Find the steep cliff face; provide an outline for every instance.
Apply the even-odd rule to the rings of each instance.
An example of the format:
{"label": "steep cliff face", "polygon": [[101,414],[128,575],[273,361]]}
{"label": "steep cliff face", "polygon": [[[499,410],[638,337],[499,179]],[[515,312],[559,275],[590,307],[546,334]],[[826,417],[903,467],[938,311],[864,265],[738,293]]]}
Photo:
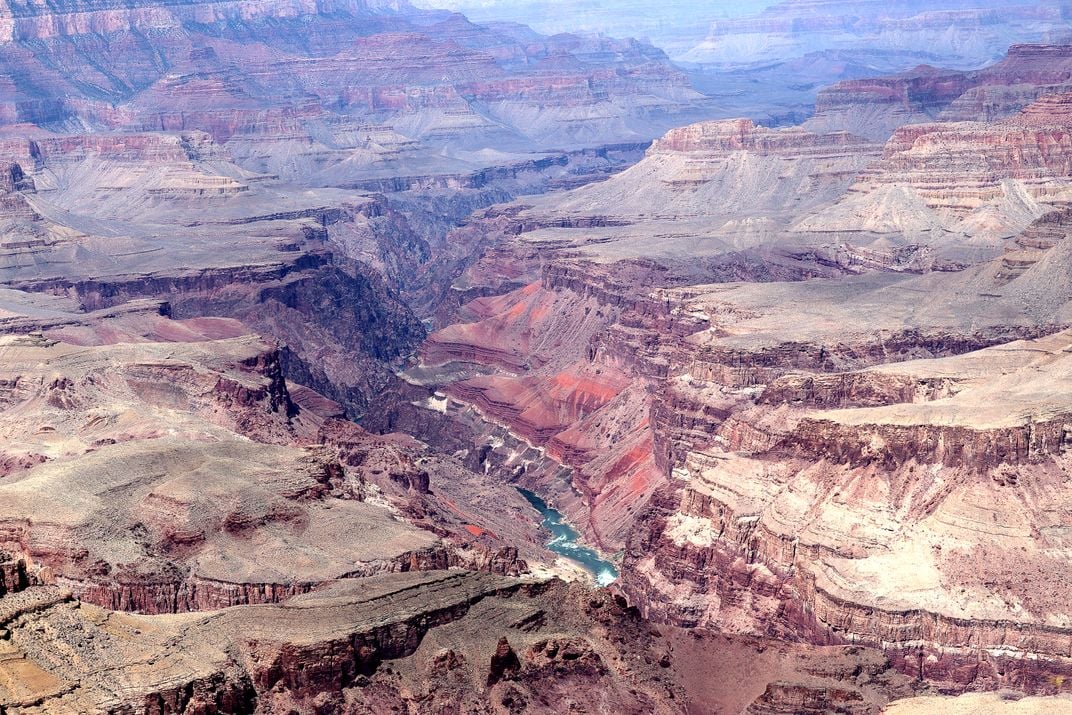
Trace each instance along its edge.
{"label": "steep cliff face", "polygon": [[[514,260],[511,277],[517,282],[534,275],[549,254],[570,251],[578,258],[630,267],[614,279],[623,283],[646,281],[645,286],[678,286],[728,280],[768,281],[875,271],[910,272],[958,270],[1002,255],[1009,239],[1068,200],[1067,92],[1042,97],[1017,114],[996,122],[953,122],[910,125],[898,130],[882,149],[846,132],[814,133],[799,128],[770,130],[744,120],[699,123],[674,130],[653,144],[641,162],[609,179],[554,197],[540,197],[498,211],[494,218]],[[502,248],[486,252],[485,265],[469,272],[469,286],[482,285],[480,275],[504,267]],[[647,262],[646,276],[632,267]]]}
{"label": "steep cliff face", "polygon": [[[446,395],[476,409],[486,420],[506,426],[513,435],[541,449],[553,461],[575,468],[571,481],[580,501],[553,471],[535,468],[526,477],[524,468],[516,474],[524,484],[559,494],[562,507],[598,542],[611,548],[621,543],[631,521],[630,513],[662,481],[650,456],[651,433],[647,423],[649,400],[644,382],[635,380],[632,368],[600,347],[607,330],[631,312],[630,295],[621,295],[611,303],[606,293],[594,291],[587,294],[559,288],[550,274],[541,281],[500,297],[479,299],[465,308],[477,321],[450,326],[430,336],[422,349],[422,364],[447,370],[458,362],[495,368],[495,372],[456,381],[445,388]],[[505,472],[516,461],[506,454]]]}
{"label": "steep cliff face", "polygon": [[[622,579],[626,590],[647,616],[689,626],[716,627],[821,643],[864,643],[887,648],[899,670],[949,688],[1010,686],[1048,693],[1069,667],[1064,651],[1069,637],[1060,607],[1067,417],[1061,380],[1066,334],[979,350],[983,346],[1054,330],[1025,316],[1010,320],[1010,300],[951,307],[969,317],[966,325],[935,323],[933,314],[913,318],[933,327],[884,337],[876,315],[903,316],[889,285],[879,289],[872,313],[861,300],[834,293],[826,306],[814,301],[833,286],[807,282],[792,292],[774,291],[766,308],[745,299],[745,285],[729,285],[716,306],[692,298],[678,312],[713,316],[706,331],[678,324],[684,339],[672,340],[673,323],[623,326],[638,315],[636,306],[619,305],[618,321],[599,332],[587,361],[588,374],[628,373],[633,383],[606,401],[593,399],[593,384],[574,381],[548,364],[508,366],[517,376],[473,377],[451,385],[446,391],[570,467],[575,498],[533,469],[519,478],[553,495],[594,540],[613,548],[618,533],[628,535]],[[426,350],[438,357],[505,367],[498,358],[458,350],[460,330],[494,327],[495,321],[455,327],[431,337]],[[754,313],[806,303],[829,321],[824,333],[794,334],[799,315],[779,324],[763,323]],[[901,294],[911,301],[927,280],[948,280],[955,295],[980,277],[967,274],[909,279]],[[578,305],[573,326],[585,312],[576,288],[528,288]],[[1042,279],[1039,265],[1005,286],[1009,296]],[[647,460],[655,476],[642,491],[627,466]],[[730,357],[699,344],[736,343]],[[531,333],[550,345],[556,333],[545,325]],[[645,439],[632,442],[629,429],[643,428]],[[643,401],[628,407],[636,388],[643,388]],[[999,265],[986,267],[1000,286]],[[771,703],[795,696],[771,692]],[[990,312],[992,327],[978,324]],[[753,286],[760,295],[775,286]]]}
{"label": "steep cliff face", "polygon": [[[443,314],[454,321],[429,336],[422,349],[422,379],[436,380],[448,398],[448,416],[475,412],[500,436],[504,426],[521,444],[486,440],[481,458],[492,473],[542,489],[588,536],[610,550],[625,542],[621,587],[651,619],[815,643],[865,644],[883,648],[898,671],[952,690],[1009,687],[1055,693],[1072,667],[1061,574],[1068,514],[1060,496],[1067,486],[1067,392],[1062,374],[1070,324],[1066,93],[1046,94],[1015,116],[992,122],[929,123],[901,128],[880,153],[849,134],[758,129],[747,121],[705,123],[669,132],[639,164],[603,183],[485,214],[483,237],[494,244],[455,284],[460,295],[480,297]],[[790,702],[815,712],[844,705],[853,696],[799,686],[773,687],[751,706],[753,712],[776,711]],[[716,220],[730,227],[767,219],[780,227],[748,248],[706,241]],[[742,166],[778,166],[750,199],[729,192],[718,202],[709,187],[739,186]],[[722,213],[740,201],[740,224]],[[686,217],[662,222],[657,211]]]}
{"label": "steep cliff face", "polygon": [[1040,45],[1012,45],[1001,61],[979,70],[963,71],[941,69],[926,65],[895,76],[843,81],[820,91],[816,99],[815,115],[806,125],[817,130],[844,129],[878,140],[886,138],[901,125],[934,121],[994,121],[1013,115],[1044,95],[1068,90],[1072,81],[1072,47],[1065,45]]}
{"label": "steep cliff face", "polygon": [[1067,203],[1070,167],[1067,140],[1069,94],[1061,93],[1043,97],[1006,120],[988,123],[955,122],[908,125],[897,130],[887,143],[882,159],[864,172],[841,201],[804,219],[795,226],[799,231],[825,231],[844,235],[883,234],[889,239],[926,245],[948,261],[962,265],[995,255],[1008,237],[1018,234],[1056,205]]}
{"label": "steep cliff face", "polygon": [[447,175],[427,184],[405,181],[375,189],[299,188],[277,177],[241,168],[231,150],[203,132],[59,135],[32,129],[27,136],[0,141],[3,153],[12,158],[8,191],[2,198],[10,209],[3,230],[4,255],[0,259],[0,282],[33,291],[70,296],[90,310],[148,297],[167,299],[175,316],[186,318],[209,315],[234,317],[285,344],[282,361],[287,374],[341,402],[350,417],[366,417],[389,429],[371,397],[398,386],[389,366],[411,354],[425,330],[411,308],[439,301],[443,275],[469,259],[463,242],[444,241],[445,234],[473,210],[520,192],[543,192],[562,183],[597,181],[643,149],[632,145],[555,153],[538,161],[505,160],[504,165],[468,175],[464,186]]}
{"label": "steep cliff face", "polygon": [[[13,713],[61,713],[113,707],[117,699],[126,706],[173,712],[249,713],[280,710],[350,713],[390,711],[401,708],[423,714],[458,708],[493,713],[568,711],[588,707],[594,699],[621,713],[684,713],[709,705],[742,712],[754,699],[772,713],[770,692],[798,689],[835,690],[853,713],[875,712],[895,696],[914,693],[908,680],[893,673],[879,652],[857,648],[799,649],[760,640],[685,633],[668,626],[655,630],[619,597],[554,581],[540,584],[481,574],[441,571],[342,580],[320,591],[291,598],[285,604],[230,608],[210,614],[186,614],[165,619],[105,611],[49,587],[33,587],[0,597],[0,620],[11,635],[0,671],[5,677],[0,696]],[[726,677],[726,669],[747,659],[753,683],[743,689]],[[691,664],[686,673],[672,667],[683,659]],[[152,658],[151,669],[137,666]]]}
{"label": "steep cliff face", "polygon": [[[1049,693],[1069,668],[1062,588],[1051,575],[1060,571],[1067,420],[1061,374],[1067,332],[1008,343],[1017,334],[1041,336],[1068,325],[1067,252],[1060,211],[1024,233],[1023,243],[1047,244],[1020,274],[1010,275],[1002,259],[972,271],[894,281],[876,290],[874,303],[860,285],[812,282],[790,286],[728,286],[688,305],[713,317],[709,329],[688,337],[692,357],[670,368],[680,378],[663,395],[665,420],[655,427],[667,433],[674,479],[657,493],[629,544],[623,573],[626,588],[652,615],[687,624],[715,623],[737,629],[824,642],[882,644],[902,671],[952,687],[1014,687]],[[919,290],[936,297],[933,308],[918,304]],[[784,305],[809,306],[804,313],[784,314]]]}
{"label": "steep cliff face", "polygon": [[[877,154],[876,147],[843,132],[818,136],[798,129],[768,130],[743,121],[705,123],[674,130],[653,145],[642,162],[604,182],[497,210],[468,228],[489,248],[454,283],[459,296],[485,295],[456,308],[440,310],[439,319],[457,321],[431,334],[421,349],[420,382],[444,380],[444,394],[542,452],[538,460],[517,445],[501,448],[502,456],[481,457],[506,477],[545,490],[597,542],[611,549],[621,547],[643,505],[695,439],[725,415],[726,405],[706,405],[711,395],[698,396],[673,373],[683,360],[694,360],[697,377],[722,371],[722,378],[744,386],[763,379],[764,363],[777,364],[777,355],[717,356],[689,342],[688,336],[712,327],[714,314],[740,315],[724,305],[690,305],[698,290],[687,286],[706,281],[796,279],[872,268],[852,260],[827,260],[798,246],[804,233],[786,234],[784,225],[835,201]],[[966,345],[984,346],[1009,336],[1038,334],[1034,326],[994,327],[992,336],[964,336]],[[948,334],[902,336],[905,351],[940,347]],[[898,259],[876,255],[871,260],[881,269]],[[571,467],[567,490],[555,465]],[[809,357],[820,364],[830,358],[801,353],[795,364]],[[885,349],[856,345],[846,351]],[[730,371],[756,372],[731,379]],[[737,232],[742,226],[755,228],[753,234]],[[451,450],[466,444],[451,439]]]}
{"label": "steep cliff face", "polygon": [[5,228],[5,253],[0,263],[3,284],[70,297],[90,311],[145,298],[166,299],[176,317],[222,316],[235,318],[294,347],[283,355],[284,370],[344,401],[351,416],[367,411],[368,398],[392,378],[385,365],[409,353],[424,334],[421,324],[388,283],[401,284],[398,263],[426,259],[428,246],[420,236],[395,230],[400,221],[382,196],[326,188],[296,192],[276,180],[238,168],[229,152],[203,133],[56,136],[39,131],[28,138],[6,141],[4,151],[19,160],[9,172],[12,190],[4,198],[15,207]]}
{"label": "steep cliff face", "polygon": [[[7,592],[29,586],[60,587],[102,608],[158,614],[280,602],[339,578],[455,567],[515,576],[554,559],[540,545],[537,518],[513,488],[486,484],[451,458],[433,456],[424,445],[404,435],[374,436],[342,418],[342,406],[284,378],[280,352],[231,318],[172,319],[168,305],[145,301],[85,313],[69,300],[7,290],[3,297],[0,432],[4,433],[2,515],[3,587]],[[349,538],[355,527],[367,532],[363,539]]]}
{"label": "steep cliff face", "polygon": [[[798,128],[770,129],[757,126],[748,119],[698,123],[672,130],[654,142],[642,162],[604,182],[579,189],[564,196],[535,201],[519,215],[522,230],[529,232],[542,228],[613,229],[624,224],[652,224],[651,232],[665,231],[680,235],[693,230],[699,240],[721,239],[723,250],[727,244],[741,249],[766,239],[783,224],[842,193],[853,175],[863,170],[878,153],[880,148],[848,133],[813,134]],[[656,242],[656,256],[673,249]],[[680,224],[675,232],[670,220]]]}
{"label": "steep cliff face", "polygon": [[[26,5],[0,7],[0,135],[0,591],[0,624],[8,635],[0,709],[28,712],[86,710],[367,712],[385,710],[561,711],[594,702],[612,711],[872,711],[914,689],[906,675],[954,690],[1009,685],[1046,692],[1071,670],[1064,581],[1069,400],[1065,399],[1072,320],[1069,111],[1063,49],[1017,48],[985,85],[930,70],[899,79],[921,112],[972,112],[972,103],[1035,101],[1001,122],[944,122],[901,128],[885,146],[845,131],[765,128],[743,119],[674,128],[625,171],[655,134],[711,109],[661,53],[643,42],[539,34],[390,2]],[[622,566],[621,596],[547,579],[568,571],[545,547],[546,534],[514,483],[539,490]],[[494,202],[555,188],[572,190],[483,210]],[[745,639],[711,637],[709,626],[748,633]],[[996,100],[972,90],[1007,86]],[[733,657],[704,655],[715,641]]]}
{"label": "steep cliff face", "polygon": [[[545,264],[563,285],[589,282],[588,290],[603,292],[613,304],[616,294],[716,280],[781,280],[838,273],[852,267],[837,265],[834,250],[820,249],[831,237],[811,238],[786,230],[809,213],[833,203],[880,154],[880,147],[841,132],[821,136],[797,129],[766,129],[746,120],[704,122],[674,130],[653,144],[641,162],[607,179],[552,197],[533,197],[490,211],[469,229],[483,227],[484,255],[454,282],[457,299],[515,288],[538,277]],[[788,248],[779,256],[771,256],[768,246],[784,240]],[[895,268],[899,259],[889,258]]]}
{"label": "steep cliff face", "polygon": [[[28,127],[2,145],[11,160],[3,187],[12,207],[3,258],[3,330],[13,335],[4,384],[12,387],[0,417],[11,440],[0,461],[6,477],[4,547],[12,556],[4,587],[61,588],[105,609],[163,614],[280,603],[344,578],[454,568],[508,575],[566,573],[543,545],[538,516],[512,487],[489,481],[414,439],[396,434],[374,436],[341,418],[360,415],[398,381],[392,371],[425,334],[421,323],[399,297],[398,290],[421,291],[421,267],[444,225],[421,225],[420,218],[456,201],[439,221],[459,221],[470,201],[479,206],[517,191],[597,178],[638,147],[556,153],[536,160],[513,155],[446,167],[427,167],[424,178],[359,172],[311,177],[302,188],[258,169],[233,136],[210,130],[65,135]],[[176,708],[200,708],[201,699],[241,713],[251,708],[249,678],[231,679],[229,673],[195,677],[197,668],[179,667],[183,685],[146,693],[146,701]],[[593,675],[585,646],[544,644],[533,652],[535,677],[566,670],[558,653],[577,651],[586,675]],[[592,64],[611,62],[605,43],[558,39]],[[506,103],[542,92],[538,82],[481,89]],[[297,700],[336,698],[344,685],[332,679],[308,682]],[[390,37],[362,48],[384,68],[400,46]],[[322,186],[354,182],[357,175],[392,196]],[[406,699],[390,691],[373,697],[357,711]],[[577,101],[588,102],[593,87],[572,81]],[[432,47],[414,63],[447,61]],[[622,87],[633,81],[614,71],[603,79]],[[426,69],[398,68],[416,82]],[[281,128],[267,121],[258,140]],[[493,84],[502,72],[474,73]],[[201,95],[197,107],[208,110],[216,101]],[[54,508],[54,494],[64,494],[63,509]]]}

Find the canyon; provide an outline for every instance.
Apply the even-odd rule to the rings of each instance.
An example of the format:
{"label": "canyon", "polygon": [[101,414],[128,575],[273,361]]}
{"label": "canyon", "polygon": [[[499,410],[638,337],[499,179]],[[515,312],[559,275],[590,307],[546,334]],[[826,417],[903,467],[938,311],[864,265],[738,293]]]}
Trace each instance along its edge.
{"label": "canyon", "polygon": [[[748,0],[702,5],[682,0],[667,0],[653,13],[651,4],[640,0],[591,0],[580,5],[563,0],[420,0],[423,6],[446,5],[478,21],[521,21],[546,34],[587,30],[615,35],[643,37],[666,51],[671,60],[686,70],[696,86],[718,102],[717,118],[747,117],[762,123],[797,123],[809,117],[830,85],[840,81],[862,80],[865,84],[884,75],[911,73],[920,66],[965,71],[977,70],[1003,57],[1010,45],[1032,43],[1058,44],[1068,42],[1068,7],[1060,2],[994,2],[990,0],[902,0],[898,2],[819,0],[785,0],[778,2]],[[886,98],[877,95],[876,114]]]}
{"label": "canyon", "polygon": [[[946,691],[1012,688],[1043,695],[1059,693],[1070,667],[1062,564],[1066,554],[1066,420],[1061,383],[1068,331],[1068,92],[1060,84],[1011,115],[901,125],[883,145],[841,130],[766,129],[745,121],[708,122],[670,131],[634,166],[600,183],[491,209],[482,220],[500,242],[454,284],[461,295],[484,294],[441,316],[449,324],[430,335],[421,350],[421,377],[439,373],[450,407],[459,415],[478,414],[490,436],[505,428],[522,442],[494,441],[484,459],[527,487],[547,493],[601,548],[620,557],[621,588],[649,619],[688,628],[713,628],[814,643],[879,646],[897,670]],[[1036,48],[1029,53],[1062,57],[1063,48]]]}
{"label": "canyon", "polygon": [[[787,2],[716,26],[684,67],[650,42],[595,34],[553,34],[391,0],[123,3],[7,3],[0,12],[0,671],[0,713],[298,713],[849,713],[1067,710],[1072,654],[1068,585],[1069,353],[1072,349],[1072,49],[1060,40],[1064,9],[1049,4],[934,8],[907,2],[904,18],[866,3],[847,30],[844,3]],[[854,68],[809,65],[815,106],[802,113],[766,88],[724,102],[697,66],[751,57],[756,67],[719,70],[779,76],[806,41],[830,58],[888,41],[903,58]],[[944,28],[986,27],[927,66],[901,71]],[[754,50],[755,37],[777,37],[768,57]]]}

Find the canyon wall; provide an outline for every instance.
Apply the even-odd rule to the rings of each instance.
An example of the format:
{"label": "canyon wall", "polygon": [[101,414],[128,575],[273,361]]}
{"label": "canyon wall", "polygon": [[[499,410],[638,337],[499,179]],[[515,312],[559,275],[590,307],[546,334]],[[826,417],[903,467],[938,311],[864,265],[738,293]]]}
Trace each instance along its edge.
{"label": "canyon wall", "polygon": [[[468,296],[482,286],[486,294],[441,315],[449,322],[422,346],[421,378],[443,380],[448,414],[473,432],[472,444],[492,473],[543,491],[608,553],[622,548],[622,587],[647,617],[689,628],[714,628],[818,644],[858,644],[884,649],[897,671],[949,690],[1009,688],[1056,694],[1071,665],[1062,573],[1068,411],[1061,376],[1070,321],[1066,94],[1054,92],[1001,121],[933,123],[900,128],[880,152],[852,134],[758,129],[748,121],[701,124],[669,132],[632,170],[560,197],[526,200],[484,215],[496,243],[455,285]],[[785,170],[741,211],[753,223],[796,215],[790,233],[770,233],[745,247],[711,240],[713,223],[735,228],[732,193],[709,203],[705,191],[740,185],[740,167],[785,166],[787,157],[811,170],[804,185],[788,181]],[[913,263],[899,263],[890,247],[900,240],[926,242]],[[901,217],[898,226],[862,225],[861,218],[880,205]],[[643,202],[684,206],[677,221],[663,220]],[[960,232],[921,227],[931,221],[960,226]],[[855,258],[837,260],[832,240]]]}

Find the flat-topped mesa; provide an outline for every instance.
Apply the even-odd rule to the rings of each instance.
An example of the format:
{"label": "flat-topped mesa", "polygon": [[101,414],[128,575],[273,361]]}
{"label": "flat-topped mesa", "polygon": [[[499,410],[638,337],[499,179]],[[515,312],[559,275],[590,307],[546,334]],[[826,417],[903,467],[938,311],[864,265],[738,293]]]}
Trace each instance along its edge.
{"label": "flat-topped mesa", "polygon": [[835,132],[824,134],[811,133],[798,127],[775,129],[758,126],[750,119],[729,120],[702,122],[670,130],[667,134],[654,142],[649,150],[649,156],[669,152],[720,152],[747,151],[757,153],[803,153],[810,149],[839,149],[865,144],[864,140],[847,132]]}
{"label": "flat-topped mesa", "polygon": [[[616,277],[644,261],[647,272],[664,274],[654,281],[641,279],[640,285],[684,285],[716,274],[722,280],[800,276],[799,265],[790,260],[778,265],[755,260],[745,252],[758,245],[777,242],[800,219],[836,200],[883,150],[881,145],[844,132],[817,134],[797,127],[773,129],[759,126],[747,119],[698,123],[673,129],[654,142],[640,162],[602,182],[593,183],[554,197],[536,197],[516,212],[518,230],[531,234],[514,241],[519,251],[538,247],[538,261],[547,264],[548,249],[577,250],[575,255],[598,257],[598,263],[617,266],[609,272]],[[799,236],[790,238],[799,252]],[[622,282],[636,285],[631,276]]]}
{"label": "flat-topped mesa", "polygon": [[906,73],[897,76],[846,80],[819,91],[816,100],[815,113],[819,116],[850,108],[885,105],[903,110],[930,111],[943,107],[961,95],[974,84],[972,80],[966,73],[953,70],[944,70],[926,65],[922,65]]}
{"label": "flat-topped mesa", "polygon": [[[1067,486],[1072,406],[1068,396],[1069,331],[945,357],[895,362],[840,374],[797,373],[774,379],[757,400],[732,392],[708,390],[711,441],[682,457],[670,486],[654,498],[655,509],[640,525],[623,569],[626,589],[649,605],[650,613],[685,623],[730,623],[737,628],[782,632],[818,641],[881,644],[898,668],[955,687],[1016,683],[1017,687],[1046,691],[1049,676],[1069,673],[1068,645],[1072,625],[1062,608],[1069,594],[1063,580],[1064,534],[1072,516],[1062,498]],[[855,322],[869,326],[878,325],[861,305]],[[1051,250],[1056,256],[1068,249],[1063,243]],[[680,388],[695,382],[695,370]]]}
{"label": "flat-topped mesa", "polygon": [[[233,317],[292,346],[317,346],[317,359],[307,368],[302,356],[288,352],[289,369],[300,371],[303,381],[344,400],[363,411],[368,372],[387,373],[365,349],[379,358],[398,348],[389,360],[404,351],[397,339],[405,334],[409,344],[425,334],[418,320],[390,289],[385,272],[395,269],[424,244],[413,233],[399,235],[383,201],[358,191],[321,188],[299,191],[233,163],[229,150],[218,145],[204,132],[61,135],[34,128],[20,138],[0,139],[0,149],[11,152],[37,185],[35,197],[16,176],[8,184],[21,190],[0,196],[0,202],[16,202],[40,212],[42,220],[4,224],[0,279],[8,286],[19,285],[32,291],[75,296],[84,310],[93,310],[144,297],[167,295],[175,314],[184,317],[209,315]],[[326,359],[324,349],[343,351],[339,341],[351,341],[346,358]],[[325,371],[332,371],[336,385],[346,380],[353,389],[329,386]],[[316,320],[284,318],[299,313],[318,316]],[[384,333],[373,339],[369,331],[374,325]],[[7,219],[20,214],[6,210]]]}
{"label": "flat-topped mesa", "polygon": [[[157,311],[117,309],[95,314],[61,314],[63,302],[32,296],[20,303],[7,296],[3,311],[52,312],[59,323],[38,333],[0,337],[0,433],[4,446],[0,453],[0,556],[9,552],[24,562],[7,567],[0,557],[0,590],[16,588],[21,582],[57,584],[102,607],[153,613],[214,609],[240,604],[276,602],[340,577],[455,566],[516,574],[527,567],[516,545],[471,534],[463,526],[476,520],[532,552],[526,527],[500,523],[497,515],[467,501],[475,482],[457,465],[434,463],[423,467],[413,440],[370,435],[351,423],[338,420],[339,406],[301,386],[293,399],[283,378],[279,352],[232,319],[203,318],[175,321]],[[359,523],[376,536],[355,541],[345,536]],[[493,500],[499,509],[520,496],[505,487],[505,497]],[[382,498],[396,505],[420,527],[383,506]],[[369,483],[376,484],[377,505],[364,500]],[[441,503],[429,485],[443,482]],[[33,516],[48,511],[50,520],[44,524]],[[51,495],[66,494],[62,507]]]}
{"label": "flat-topped mesa", "polygon": [[989,428],[955,425],[845,424],[823,419],[803,419],[783,443],[787,451],[857,467],[873,465],[888,469],[898,468],[911,462],[923,465],[940,465],[984,472],[1006,465],[1038,464],[1052,457],[1066,453],[1072,445],[1072,432],[1069,428],[1071,412],[1040,422],[1026,420],[1022,423]]}
{"label": "flat-topped mesa", "polygon": [[[1072,87],[1072,44],[1049,45],[1037,44],[1033,45],[1014,45],[1010,47],[1005,59],[991,66],[966,75],[966,81],[971,85],[939,111],[937,118],[948,121],[978,120],[989,121],[1010,116],[1040,97],[1065,91]],[[951,85],[957,80],[950,80]]]}
{"label": "flat-topped mesa", "polygon": [[[84,189],[96,185],[108,194],[140,185],[149,195],[188,196],[228,196],[249,191],[249,186],[242,178],[264,178],[233,166],[229,154],[205,132],[191,131],[178,133],[123,133],[64,135],[42,134],[21,140],[0,141],[0,151],[7,151],[25,165],[27,170],[40,179],[42,191],[53,188],[57,183],[69,185],[74,182]],[[90,177],[84,180],[64,181],[63,172],[69,169]],[[220,172],[218,166],[231,164],[231,170],[241,178]]]}
{"label": "flat-topped mesa", "polygon": [[[948,467],[985,473],[1004,465],[1039,464],[1062,456],[1072,443],[1072,404],[1067,398],[1063,371],[1067,365],[1068,332],[1061,332],[1040,339],[1014,342],[959,356],[887,365],[842,376],[841,389],[857,395],[832,409],[810,412],[790,431],[783,446],[836,463],[857,466],[875,463],[890,471],[910,462]],[[866,386],[873,381],[878,389],[868,390]]]}
{"label": "flat-topped mesa", "polygon": [[886,144],[881,159],[870,165],[837,203],[820,209],[797,224],[795,230],[856,234],[886,234],[908,245],[927,246],[940,258],[960,267],[998,256],[1005,248],[1005,239],[1021,232],[1039,217],[1072,200],[1072,103],[1067,93],[1042,97],[1013,117],[995,122],[935,122],[907,125],[896,129]]}
{"label": "flat-topped mesa", "polygon": [[[20,73],[36,77],[32,87],[16,80],[0,81],[0,124],[34,125],[68,131],[74,125],[129,131],[206,131],[241,150],[247,166],[268,174],[285,173],[304,184],[328,170],[335,186],[356,179],[389,179],[415,171],[449,175],[500,162],[478,153],[492,147],[503,153],[647,140],[673,126],[702,116],[705,100],[661,51],[645,43],[600,37],[543,36],[470,23],[463,17],[392,2],[267,0],[251,6],[244,2],[108,2],[12,5],[0,14],[0,56]],[[418,145],[439,145],[445,140],[458,141],[458,152],[429,161]],[[151,47],[139,38],[154,36]]]}
{"label": "flat-topped mesa", "polygon": [[990,77],[999,77],[1020,82],[1036,84],[1051,84],[1067,78],[1069,69],[1072,64],[1072,44],[1055,44],[1025,43],[1011,45],[1002,61],[980,71]]}
{"label": "flat-topped mesa", "polygon": [[61,135],[44,134],[26,139],[28,154],[40,162],[46,162],[51,165],[78,162],[92,155],[115,160],[151,163],[159,162],[174,163],[198,160],[227,159],[226,152],[216,144],[208,133],[201,131],[189,131],[177,133],[118,133]]}

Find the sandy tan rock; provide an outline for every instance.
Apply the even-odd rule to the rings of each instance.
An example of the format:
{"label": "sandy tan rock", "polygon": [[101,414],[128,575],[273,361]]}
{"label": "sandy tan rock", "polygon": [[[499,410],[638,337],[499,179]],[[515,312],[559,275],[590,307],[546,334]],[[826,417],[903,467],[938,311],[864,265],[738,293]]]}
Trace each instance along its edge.
{"label": "sandy tan rock", "polygon": [[1055,715],[1072,712],[1072,703],[1068,697],[1062,696],[1046,698],[1040,697],[1031,697],[1023,698],[1013,695],[1005,697],[1001,694],[970,694],[957,697],[919,697],[894,702],[882,712],[892,715],[959,715],[959,713],[985,715],[1041,715],[1051,713]]}

